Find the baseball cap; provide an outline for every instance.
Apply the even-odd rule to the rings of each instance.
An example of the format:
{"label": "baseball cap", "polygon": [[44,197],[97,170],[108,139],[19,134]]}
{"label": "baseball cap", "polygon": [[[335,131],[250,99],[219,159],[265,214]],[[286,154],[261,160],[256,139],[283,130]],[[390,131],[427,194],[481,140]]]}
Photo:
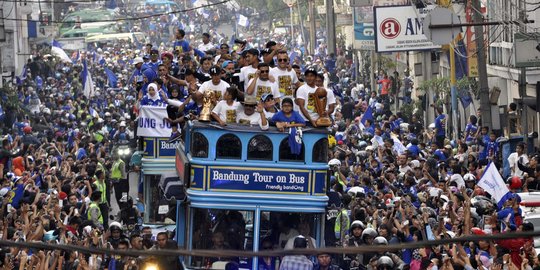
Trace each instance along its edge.
{"label": "baseball cap", "polygon": [[222,63],[222,68],[226,68],[230,63],[235,63],[233,61],[227,60]]}
{"label": "baseball cap", "polygon": [[252,49],[247,50],[247,52],[245,53],[253,55],[257,57],[259,56],[259,51],[256,49],[254,48],[250,48]]}
{"label": "baseball cap", "polygon": [[315,67],[309,67],[304,73],[304,75],[307,75],[311,73],[312,74],[316,76],[317,76],[318,73]]}
{"label": "baseball cap", "polygon": [[133,65],[138,65],[136,64],[142,63],[144,62],[143,58],[139,57],[135,57],[137,58],[134,58],[133,63]]}
{"label": "baseball cap", "polygon": [[211,68],[210,67],[209,74],[212,75],[217,75],[221,74],[221,68],[217,67],[219,66],[215,66]]}
{"label": "baseball cap", "polygon": [[261,101],[263,101],[264,102],[274,98],[274,96],[270,93],[266,93],[261,96]]}

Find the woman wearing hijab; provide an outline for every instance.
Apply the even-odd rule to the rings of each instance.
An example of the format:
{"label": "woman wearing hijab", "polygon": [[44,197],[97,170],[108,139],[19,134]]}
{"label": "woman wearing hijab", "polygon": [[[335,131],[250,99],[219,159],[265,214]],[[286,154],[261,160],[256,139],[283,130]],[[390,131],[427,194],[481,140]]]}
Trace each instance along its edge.
{"label": "woman wearing hijab", "polygon": [[149,83],[147,90],[147,94],[143,97],[139,98],[139,102],[140,106],[146,106],[144,105],[155,106],[161,106],[163,102],[158,92],[158,88],[157,84],[153,83]]}

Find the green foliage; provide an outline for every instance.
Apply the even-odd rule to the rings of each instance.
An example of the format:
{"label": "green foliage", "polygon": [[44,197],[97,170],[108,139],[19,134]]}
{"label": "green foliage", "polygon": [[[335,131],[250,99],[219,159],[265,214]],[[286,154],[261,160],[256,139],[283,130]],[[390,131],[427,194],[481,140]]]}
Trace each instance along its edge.
{"label": "green foliage", "polygon": [[4,108],[5,111],[10,110],[18,110],[20,107],[20,101],[17,94],[17,90],[13,87],[5,86],[1,88],[0,89],[0,102]]}
{"label": "green foliage", "polygon": [[441,106],[447,103],[450,95],[450,79],[447,77],[438,77],[440,78],[435,78],[421,82],[419,87],[417,88],[423,91],[427,91],[431,90],[436,95],[440,97],[437,101],[435,105],[440,106]]}

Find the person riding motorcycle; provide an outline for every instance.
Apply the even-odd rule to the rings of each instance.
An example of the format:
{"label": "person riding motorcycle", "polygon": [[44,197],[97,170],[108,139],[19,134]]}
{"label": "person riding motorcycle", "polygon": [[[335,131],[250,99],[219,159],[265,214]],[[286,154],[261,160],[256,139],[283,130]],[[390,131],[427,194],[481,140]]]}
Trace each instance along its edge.
{"label": "person riding motorcycle", "polygon": [[119,126],[119,130],[115,133],[113,140],[116,142],[128,141],[130,138],[128,133],[126,130],[126,123],[123,121],[122,121]]}

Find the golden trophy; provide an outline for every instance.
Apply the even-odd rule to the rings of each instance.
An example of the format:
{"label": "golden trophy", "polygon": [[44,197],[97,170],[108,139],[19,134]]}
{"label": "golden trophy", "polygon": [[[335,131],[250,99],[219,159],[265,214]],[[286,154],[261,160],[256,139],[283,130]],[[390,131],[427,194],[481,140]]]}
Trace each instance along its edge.
{"label": "golden trophy", "polygon": [[331,121],[330,119],[326,114],[327,97],[327,93],[325,89],[323,88],[317,88],[317,89],[314,93],[310,94],[314,100],[314,104],[315,110],[319,116],[319,117],[315,122],[318,128],[319,127],[327,127],[331,125]]}
{"label": "golden trophy", "polygon": [[207,122],[211,121],[211,114],[213,107],[215,98],[215,94],[214,91],[205,91],[204,95],[203,96],[203,107],[199,116],[198,120],[203,122]]}

